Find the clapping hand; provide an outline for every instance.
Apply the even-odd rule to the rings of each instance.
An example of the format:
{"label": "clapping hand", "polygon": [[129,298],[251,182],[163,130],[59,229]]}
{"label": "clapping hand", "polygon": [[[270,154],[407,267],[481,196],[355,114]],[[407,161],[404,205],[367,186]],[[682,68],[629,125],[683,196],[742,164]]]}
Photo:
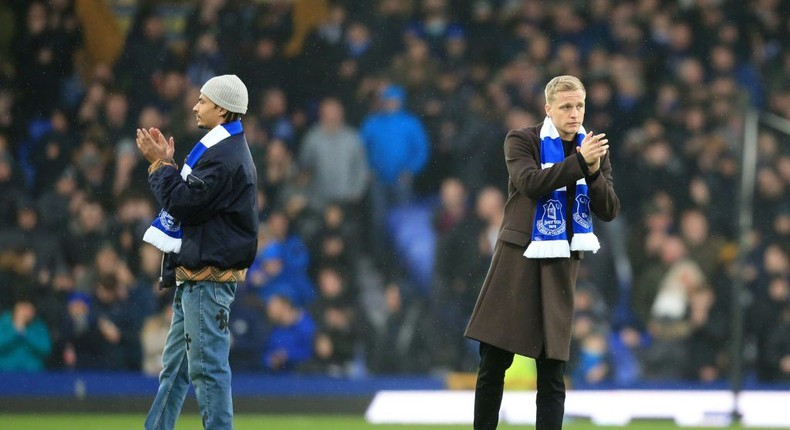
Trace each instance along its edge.
{"label": "clapping hand", "polygon": [[137,129],[137,136],[136,140],[137,146],[144,158],[151,163],[161,159],[166,160],[172,160],[174,155],[174,141],[173,137],[166,139],[159,129],[155,128],[145,129]]}
{"label": "clapping hand", "polygon": [[589,167],[589,175],[597,172],[600,167],[601,160],[608,150],[608,139],[605,139],[605,134],[594,135],[592,131],[587,133],[580,146],[575,149],[582,154],[582,156]]}

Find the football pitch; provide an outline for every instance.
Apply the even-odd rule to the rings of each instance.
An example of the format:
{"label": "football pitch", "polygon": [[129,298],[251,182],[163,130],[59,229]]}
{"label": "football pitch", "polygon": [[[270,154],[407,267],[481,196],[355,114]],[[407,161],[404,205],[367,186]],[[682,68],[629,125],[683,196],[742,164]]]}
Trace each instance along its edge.
{"label": "football pitch", "polygon": [[[469,430],[471,425],[377,425],[367,423],[362,417],[352,416],[289,416],[238,414],[235,418],[235,430],[242,430],[341,430],[402,430],[406,429],[421,430]],[[0,429],[8,430],[136,430],[143,428],[144,415],[98,414],[0,414]],[[636,421],[626,426],[614,428],[645,430],[667,430],[680,428],[670,421]],[[202,428],[198,415],[183,415],[176,426],[176,430],[189,430]],[[570,430],[599,430],[604,428],[582,420],[570,420],[563,428]],[[518,426],[501,424],[499,429],[517,429],[532,428],[532,426]],[[694,430],[704,430],[700,426]],[[731,430],[741,427],[732,426]]]}

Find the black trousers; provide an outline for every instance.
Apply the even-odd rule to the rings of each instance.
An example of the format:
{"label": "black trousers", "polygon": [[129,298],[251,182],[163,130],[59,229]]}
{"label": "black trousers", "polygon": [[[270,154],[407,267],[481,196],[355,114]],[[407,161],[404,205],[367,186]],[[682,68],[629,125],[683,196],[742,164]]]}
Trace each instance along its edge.
{"label": "black trousers", "polygon": [[[503,394],[505,372],[513,362],[514,354],[491,345],[480,342],[480,364],[475,392],[474,425],[474,430],[491,430],[497,428],[501,403]],[[536,423],[536,430],[557,430],[562,428],[562,424],[564,412],[565,394],[564,376],[565,366],[564,361],[545,358],[545,352],[536,360],[537,376],[537,393],[536,404],[537,408]]]}

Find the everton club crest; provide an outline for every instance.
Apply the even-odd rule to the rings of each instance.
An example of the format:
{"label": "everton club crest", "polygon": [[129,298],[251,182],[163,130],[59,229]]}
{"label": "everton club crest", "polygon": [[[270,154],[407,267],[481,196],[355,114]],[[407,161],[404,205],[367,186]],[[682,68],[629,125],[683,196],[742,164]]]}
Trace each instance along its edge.
{"label": "everton club crest", "polygon": [[562,207],[562,203],[558,200],[552,199],[546,202],[543,206],[543,213],[541,218],[537,223],[537,229],[542,235],[551,236],[556,236],[564,233],[566,229],[566,223],[564,217],[564,211]]}
{"label": "everton club crest", "polygon": [[576,209],[573,215],[573,218],[576,223],[586,229],[591,228],[589,202],[590,201],[589,196],[582,194],[576,196]]}
{"label": "everton club crest", "polygon": [[159,215],[159,220],[163,228],[168,231],[173,232],[180,230],[180,223],[173,217],[168,213],[166,211],[162,210]]}

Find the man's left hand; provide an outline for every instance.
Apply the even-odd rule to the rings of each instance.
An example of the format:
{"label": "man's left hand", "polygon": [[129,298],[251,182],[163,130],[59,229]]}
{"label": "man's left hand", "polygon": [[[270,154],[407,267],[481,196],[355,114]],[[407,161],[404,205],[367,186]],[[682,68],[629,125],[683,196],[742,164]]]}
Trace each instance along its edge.
{"label": "man's left hand", "polygon": [[149,163],[153,163],[158,160],[172,160],[174,155],[174,140],[172,136],[167,140],[158,128],[150,128],[149,130],[143,129],[137,129],[137,138],[136,140],[137,146],[143,156]]}

